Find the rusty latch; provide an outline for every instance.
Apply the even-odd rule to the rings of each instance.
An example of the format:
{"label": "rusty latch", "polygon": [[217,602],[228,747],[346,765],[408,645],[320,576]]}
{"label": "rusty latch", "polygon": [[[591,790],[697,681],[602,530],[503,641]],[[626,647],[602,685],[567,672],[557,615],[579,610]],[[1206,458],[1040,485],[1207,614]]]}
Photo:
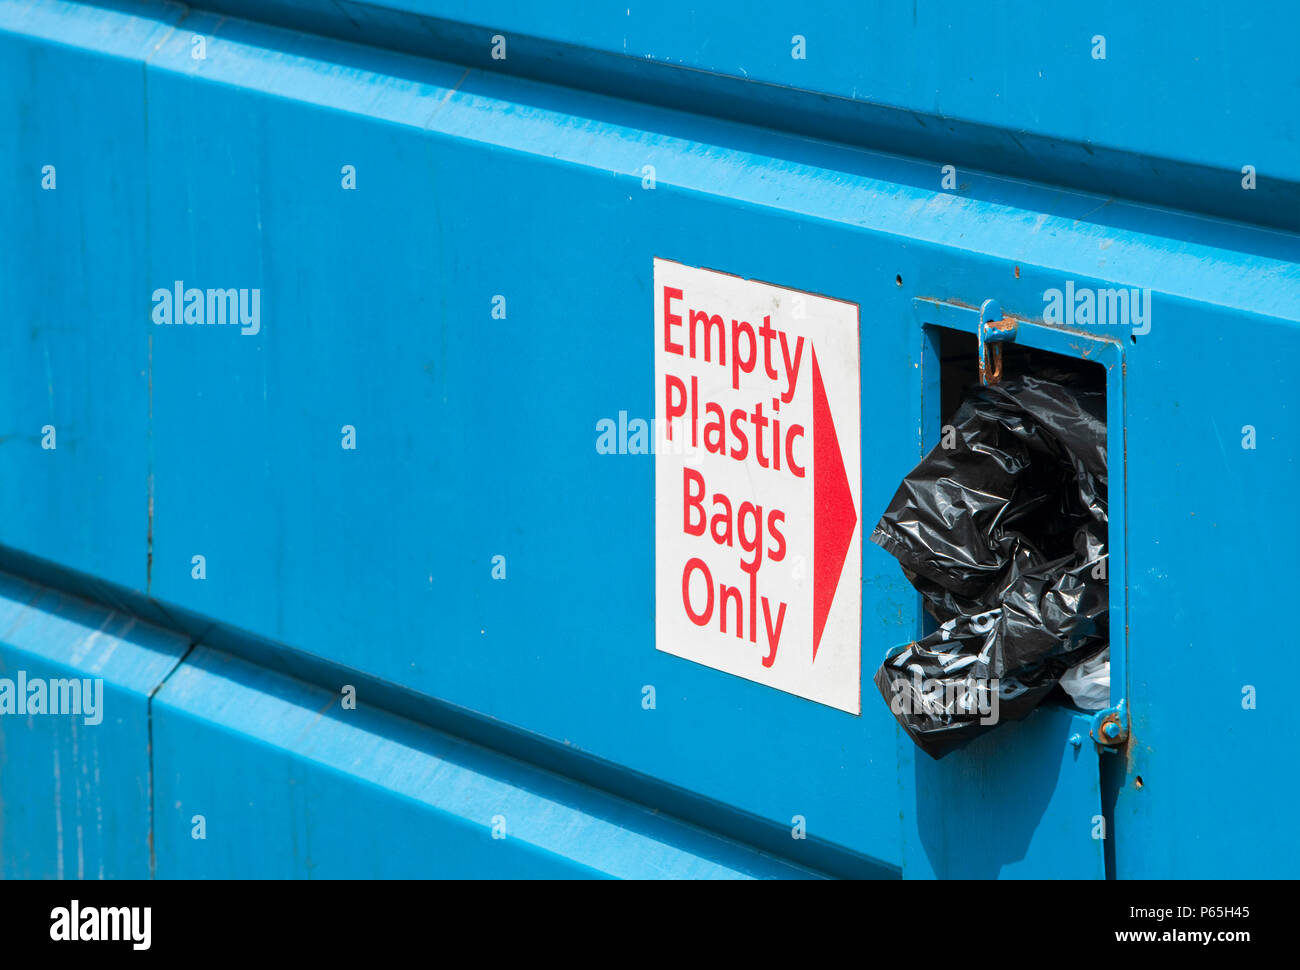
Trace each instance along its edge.
{"label": "rusty latch", "polygon": [[997,300],[989,299],[984,302],[981,308],[978,336],[979,376],[981,385],[993,385],[999,382],[1002,376],[1002,343],[1016,340],[1018,330],[1018,322],[1011,318],[1004,318],[1000,304]]}

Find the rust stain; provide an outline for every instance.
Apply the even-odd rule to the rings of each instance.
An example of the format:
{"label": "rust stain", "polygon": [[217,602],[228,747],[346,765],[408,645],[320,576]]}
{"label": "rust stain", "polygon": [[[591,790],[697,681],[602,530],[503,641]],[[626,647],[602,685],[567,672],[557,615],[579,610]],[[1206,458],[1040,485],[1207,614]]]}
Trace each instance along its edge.
{"label": "rust stain", "polygon": [[324,716],[326,712],[338,702],[337,698],[331,697],[317,712],[315,717],[303,730],[298,737],[299,742],[306,737],[315,727]]}
{"label": "rust stain", "polygon": [[432,112],[426,120],[424,127],[427,129],[442,108],[458,91],[472,69],[467,67],[452,88],[447,90],[443,97],[434,108]]}

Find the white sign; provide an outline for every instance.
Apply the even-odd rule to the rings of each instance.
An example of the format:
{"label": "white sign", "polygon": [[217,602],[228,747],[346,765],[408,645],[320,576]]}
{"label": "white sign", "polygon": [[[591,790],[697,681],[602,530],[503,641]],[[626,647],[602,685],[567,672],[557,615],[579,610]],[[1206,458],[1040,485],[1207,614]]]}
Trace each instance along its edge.
{"label": "white sign", "polygon": [[656,649],[854,714],[861,713],[861,493],[859,315],[855,305],[656,258],[654,265],[656,629]]}

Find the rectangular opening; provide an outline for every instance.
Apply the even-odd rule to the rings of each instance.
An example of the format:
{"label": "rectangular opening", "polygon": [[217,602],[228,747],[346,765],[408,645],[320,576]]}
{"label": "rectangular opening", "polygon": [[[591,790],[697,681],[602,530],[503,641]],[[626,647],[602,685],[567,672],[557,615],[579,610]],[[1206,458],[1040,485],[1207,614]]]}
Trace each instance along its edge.
{"label": "rectangular opening", "polygon": [[[978,338],[974,332],[929,324],[924,327],[924,365],[931,369],[923,378],[923,454],[938,444],[970,392],[979,386]],[[1087,357],[1098,349],[1090,340],[1076,343],[1082,356],[1072,356],[1032,346],[1034,334],[1023,326],[1016,342],[1002,344],[1002,381],[1010,381],[1021,375],[1033,375],[1078,389],[1098,402],[1110,437],[1109,405],[1116,389],[1108,384],[1108,379],[1118,379],[1118,369]],[[1034,541],[1041,541],[1044,552],[1050,557],[1070,553],[1069,536],[1053,529],[1053,517],[1060,514],[1048,506],[1021,522],[1021,530]],[[1107,488],[1109,505],[1104,541],[1108,557],[1115,554],[1111,536],[1115,528],[1117,505],[1113,500],[1122,483],[1113,480],[1107,449]],[[1123,630],[1122,613],[1116,611],[1123,598],[1109,592],[1109,631]],[[1058,685],[1043,703],[1077,708],[1068,693]],[[939,625],[920,603],[921,637],[933,633]],[[1112,674],[1123,671],[1123,660],[1112,664]],[[1112,655],[1124,649],[1122,644],[1113,644]],[[1108,568],[1108,583],[1116,578]]]}

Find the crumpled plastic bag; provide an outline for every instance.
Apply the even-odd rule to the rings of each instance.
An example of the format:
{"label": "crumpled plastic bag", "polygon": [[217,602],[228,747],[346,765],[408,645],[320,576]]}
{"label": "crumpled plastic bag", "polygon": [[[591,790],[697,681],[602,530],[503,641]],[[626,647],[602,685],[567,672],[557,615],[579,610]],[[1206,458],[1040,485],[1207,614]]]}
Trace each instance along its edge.
{"label": "crumpled plastic bag", "polygon": [[1060,680],[1060,685],[1071,697],[1076,705],[1084,710],[1093,711],[1102,710],[1108,706],[1110,697],[1110,674],[1109,647],[1098,655],[1067,670]]}
{"label": "crumpled plastic bag", "polygon": [[1036,373],[1007,379],[998,385],[970,387],[946,437],[906,476],[870,538],[896,558],[939,626],[935,633],[890,652],[874,680],[902,726],[920,747],[936,758],[1005,721],[1020,719],[1045,698],[1071,668],[1100,654],[1108,645],[1106,558],[1107,508],[1105,393],[1084,388],[1072,372],[1040,368]]}

